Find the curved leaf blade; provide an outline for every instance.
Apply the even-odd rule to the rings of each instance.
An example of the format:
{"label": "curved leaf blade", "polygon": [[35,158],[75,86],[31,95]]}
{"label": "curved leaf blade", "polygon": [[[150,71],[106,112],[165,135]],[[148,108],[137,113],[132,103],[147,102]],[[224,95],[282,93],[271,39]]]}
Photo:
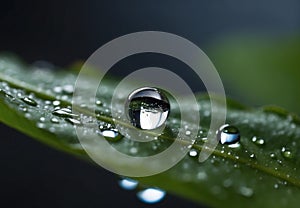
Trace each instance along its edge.
{"label": "curved leaf blade", "polygon": [[[199,163],[197,157],[186,156],[181,162],[166,172],[154,176],[137,179],[145,186],[157,186],[177,195],[215,207],[259,207],[266,206],[281,207],[285,206],[297,208],[300,200],[299,147],[300,129],[298,117],[290,114],[276,107],[269,107],[257,109],[247,108],[229,100],[227,114],[227,122],[238,127],[241,133],[240,147],[233,148],[219,144],[209,159],[203,163]],[[63,108],[71,107],[71,94],[63,86],[73,86],[76,78],[76,74],[62,72],[56,73],[39,69],[31,69],[8,58],[2,57],[0,61],[0,121],[51,146],[89,160],[77,139],[73,123],[65,117],[57,116],[52,113],[58,105]],[[153,143],[146,144],[128,143],[129,139],[124,138],[112,145],[126,153],[136,155],[142,155],[154,154],[168,146],[172,140],[172,134],[177,133],[172,130],[163,135],[155,145],[159,146],[158,150],[153,149]],[[199,152],[203,146],[203,139],[206,135],[210,120],[210,102],[206,96],[198,96],[198,101],[201,108],[201,132],[192,148]],[[104,125],[113,121],[104,108],[107,98],[103,94],[100,98],[102,104],[98,108],[100,115],[95,123]],[[176,129],[180,120],[175,108],[171,118],[174,122],[168,122],[168,129]],[[112,84],[108,81],[106,85],[108,94],[112,93]],[[24,101],[24,97],[34,100],[36,104]],[[128,150],[133,147],[137,150],[134,154]],[[81,113],[88,116],[88,111]],[[260,138],[264,142],[257,142]]]}

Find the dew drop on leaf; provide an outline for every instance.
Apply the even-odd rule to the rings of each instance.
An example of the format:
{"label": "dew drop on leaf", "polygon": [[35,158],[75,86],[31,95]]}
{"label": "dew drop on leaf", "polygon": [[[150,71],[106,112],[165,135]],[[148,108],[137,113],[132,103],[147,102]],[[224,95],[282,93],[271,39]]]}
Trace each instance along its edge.
{"label": "dew drop on leaf", "polygon": [[218,131],[218,138],[220,143],[223,144],[232,144],[237,143],[240,139],[240,135],[239,131],[236,127],[226,124],[222,126],[221,126],[219,130]]}
{"label": "dew drop on leaf", "polygon": [[76,117],[79,115],[73,114],[72,115],[72,111],[70,109],[66,108],[61,108],[63,109],[57,109],[52,112],[52,114],[60,117]]}
{"label": "dew drop on leaf", "polygon": [[59,106],[60,105],[60,101],[58,100],[56,100],[52,102],[54,106]]}
{"label": "dew drop on leaf", "polygon": [[52,118],[49,120],[53,123],[58,124],[59,122],[60,121],[56,118]]}
{"label": "dew drop on leaf", "polygon": [[283,157],[289,159],[293,158],[293,156],[292,152],[288,150],[287,150],[284,146],[281,150]]}
{"label": "dew drop on leaf", "polygon": [[273,153],[271,153],[270,156],[270,158],[275,159],[276,159],[276,155]]}
{"label": "dew drop on leaf", "polygon": [[188,130],[184,133],[188,136],[190,136],[191,135],[191,131]]}
{"label": "dew drop on leaf", "polygon": [[21,98],[22,101],[27,104],[31,106],[37,106],[37,102],[34,100],[28,97],[23,97],[25,98]]}
{"label": "dew drop on leaf", "polygon": [[99,100],[97,100],[96,103],[96,105],[101,106],[102,104],[103,103]]}
{"label": "dew drop on leaf", "polygon": [[265,141],[261,138],[255,136],[252,138],[252,142],[258,145],[264,145],[265,143]]}
{"label": "dew drop on leaf", "polygon": [[61,86],[55,86],[53,89],[54,92],[57,93],[61,93],[63,89],[62,88]]}
{"label": "dew drop on leaf", "polygon": [[74,92],[74,88],[73,85],[69,84],[64,86],[63,85],[62,89],[64,93],[68,94],[72,94]]}
{"label": "dew drop on leaf", "polygon": [[166,193],[166,192],[160,189],[154,188],[147,188],[147,189],[140,191],[137,194],[138,199],[145,203],[150,204],[158,203],[159,202],[165,197]]}
{"label": "dew drop on leaf", "polygon": [[65,118],[65,122],[66,121],[73,125],[81,125],[81,121],[78,120],[73,118]]}
{"label": "dew drop on leaf", "polygon": [[100,131],[98,133],[104,137],[106,139],[110,141],[114,141],[114,142],[118,141],[123,138],[123,135],[119,133],[118,129],[110,128],[103,129],[103,126],[99,126]]}
{"label": "dew drop on leaf", "polygon": [[246,197],[250,197],[253,196],[253,189],[250,188],[245,186],[241,186],[239,189],[239,193],[244,196]]}
{"label": "dew drop on leaf", "polygon": [[192,148],[189,152],[189,156],[194,157],[196,157],[198,154],[197,150],[193,149]]}
{"label": "dew drop on leaf", "polygon": [[132,125],[138,128],[146,130],[150,130],[155,129],[163,125],[168,117],[170,110],[170,106],[169,102],[167,98],[162,91],[156,88],[144,87],[138,89],[134,91],[129,95],[126,103],[125,110],[126,114]]}

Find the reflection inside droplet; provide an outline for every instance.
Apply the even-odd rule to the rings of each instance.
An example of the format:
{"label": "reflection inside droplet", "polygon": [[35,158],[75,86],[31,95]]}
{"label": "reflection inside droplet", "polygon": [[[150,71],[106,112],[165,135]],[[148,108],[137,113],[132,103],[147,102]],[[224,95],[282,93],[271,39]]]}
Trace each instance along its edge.
{"label": "reflection inside droplet", "polygon": [[240,135],[239,131],[236,127],[226,124],[222,126],[221,126],[218,132],[218,138],[221,144],[232,144],[237,143],[240,139]]}
{"label": "reflection inside droplet", "polygon": [[125,108],[125,112],[126,112],[131,124],[138,128],[147,130],[156,129],[164,124],[169,114],[170,110],[170,106],[169,102],[167,98],[162,91],[156,88],[145,87],[136,90],[129,95]]}

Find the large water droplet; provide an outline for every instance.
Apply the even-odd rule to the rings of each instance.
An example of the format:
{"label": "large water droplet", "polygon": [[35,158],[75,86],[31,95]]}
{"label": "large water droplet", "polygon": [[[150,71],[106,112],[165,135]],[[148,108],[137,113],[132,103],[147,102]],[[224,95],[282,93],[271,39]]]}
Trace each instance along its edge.
{"label": "large water droplet", "polygon": [[233,144],[239,141],[240,139],[240,135],[239,131],[236,127],[226,124],[222,126],[221,126],[218,132],[218,137],[221,144]]}
{"label": "large water droplet", "polygon": [[132,92],[129,96],[126,104],[125,111],[127,114],[128,118],[133,125],[138,128],[148,130],[156,129],[164,124],[169,114],[170,110],[170,106],[169,102],[167,98],[163,93],[163,92],[156,88],[145,87],[136,90]]}
{"label": "large water droplet", "polygon": [[120,187],[121,187],[126,190],[134,190],[138,185],[138,181],[136,181],[132,179],[124,178],[125,179],[121,179],[119,182]]}
{"label": "large water droplet", "polygon": [[137,193],[137,196],[142,202],[151,204],[159,202],[165,197],[166,193],[166,192],[160,189],[154,188],[150,188],[146,189]]}
{"label": "large water droplet", "polygon": [[37,106],[37,102],[34,100],[28,97],[23,97],[25,98],[21,98],[22,101],[27,104],[33,106]]}

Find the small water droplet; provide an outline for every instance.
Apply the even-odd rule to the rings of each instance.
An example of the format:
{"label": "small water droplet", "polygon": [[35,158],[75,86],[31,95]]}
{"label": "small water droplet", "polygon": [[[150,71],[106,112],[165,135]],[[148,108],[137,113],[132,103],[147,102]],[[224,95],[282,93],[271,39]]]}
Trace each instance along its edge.
{"label": "small water droplet", "polygon": [[81,121],[78,120],[73,118],[65,118],[65,122],[66,121],[72,124],[73,125],[81,125]]}
{"label": "small water droplet", "polygon": [[291,151],[286,150],[286,151],[283,152],[283,156],[286,158],[290,159],[293,158],[293,155]]}
{"label": "small water droplet", "polygon": [[252,153],[252,155],[251,153],[249,157],[253,159],[255,159],[255,154]]}
{"label": "small water droplet", "polygon": [[265,141],[261,138],[255,136],[252,138],[252,142],[258,145],[264,145],[265,143]]}
{"label": "small water droplet", "polygon": [[247,187],[244,186],[240,187],[239,191],[241,192],[239,193],[246,197],[251,197],[252,196],[254,192],[252,191],[254,190],[248,187]]}
{"label": "small water droplet", "polygon": [[29,118],[27,119],[31,118],[31,114],[29,113],[25,113],[25,118]]}
{"label": "small water droplet", "polygon": [[24,112],[27,112],[29,110],[25,107],[23,106],[19,108],[21,109],[20,110]]}
{"label": "small water droplet", "polygon": [[45,117],[40,117],[40,119],[38,119],[42,122],[45,122],[46,118],[45,120]]}
{"label": "small water droplet", "polygon": [[39,123],[41,122],[37,123],[37,127],[42,129],[45,128],[45,124],[43,123]]}
{"label": "small water droplet", "polygon": [[55,106],[59,106],[60,105],[60,101],[58,100],[56,100],[51,103]]}
{"label": "small water droplet", "polygon": [[73,85],[68,84],[68,85],[63,86],[63,88],[62,89],[64,93],[68,94],[72,94],[74,92],[74,88]]}
{"label": "small water droplet", "polygon": [[281,150],[283,157],[284,157],[288,159],[289,159],[293,158],[294,154],[293,156],[292,152],[284,147],[283,146]]}
{"label": "small water droplet", "polygon": [[22,101],[27,104],[33,106],[37,106],[37,102],[34,100],[28,97],[24,97],[20,99],[22,100]]}
{"label": "small water droplet", "polygon": [[138,199],[145,203],[152,204],[160,202],[165,196],[166,194],[166,192],[160,189],[154,188],[148,188],[142,191],[139,191],[137,194]]}
{"label": "small water droplet", "polygon": [[277,189],[279,188],[279,185],[278,184],[274,184],[274,188]]}
{"label": "small water droplet", "polygon": [[114,142],[118,141],[124,137],[119,133],[118,129],[109,128],[105,129],[103,129],[103,126],[99,126],[100,131],[99,133],[106,139],[110,141],[114,141]]}
{"label": "small water droplet", "polygon": [[57,116],[64,117],[78,117],[78,115],[74,114],[71,113],[73,112],[69,109],[67,108],[63,108],[61,109],[57,109],[52,112],[52,114]]}
{"label": "small water droplet", "polygon": [[276,157],[275,153],[270,153],[270,158],[275,159],[276,159]]}
{"label": "small water droplet", "polygon": [[99,100],[97,100],[96,103],[96,105],[101,106],[102,104],[103,103]]}
{"label": "small water droplet", "polygon": [[191,149],[189,152],[189,156],[194,157],[195,157],[199,154],[198,153],[196,149]]}
{"label": "small water droplet", "polygon": [[240,135],[239,131],[236,127],[226,124],[222,126],[221,126],[219,130],[218,131],[218,137],[221,144],[233,144],[239,141],[240,139]]}
{"label": "small water droplet", "polygon": [[131,147],[129,151],[130,151],[131,154],[136,154],[138,151],[139,150],[135,147]]}
{"label": "small water droplet", "polygon": [[200,180],[204,180],[208,177],[207,176],[206,172],[200,171],[202,172],[198,172],[197,175],[197,179]]}
{"label": "small water droplet", "polygon": [[188,136],[191,135],[191,131],[188,130],[184,133]]}
{"label": "small water droplet", "polygon": [[60,121],[56,118],[51,118],[50,122],[51,121],[53,123],[58,124],[59,122]]}
{"label": "small water droplet", "polygon": [[150,130],[155,129],[163,125],[168,117],[170,110],[170,106],[169,102],[167,98],[162,91],[156,88],[144,87],[132,92],[129,96],[126,104],[125,111],[127,114],[128,118],[132,124],[136,127],[141,129]]}
{"label": "small water droplet", "polygon": [[62,91],[62,87],[60,86],[55,86],[53,89],[54,92],[57,93],[61,93]]}
{"label": "small water droplet", "polygon": [[132,179],[126,178],[122,179],[119,182],[119,186],[126,190],[132,190],[136,189],[136,188],[138,185],[138,181]]}
{"label": "small water droplet", "polygon": [[232,184],[233,183],[231,179],[227,179],[223,182],[223,186],[226,188],[230,187]]}

